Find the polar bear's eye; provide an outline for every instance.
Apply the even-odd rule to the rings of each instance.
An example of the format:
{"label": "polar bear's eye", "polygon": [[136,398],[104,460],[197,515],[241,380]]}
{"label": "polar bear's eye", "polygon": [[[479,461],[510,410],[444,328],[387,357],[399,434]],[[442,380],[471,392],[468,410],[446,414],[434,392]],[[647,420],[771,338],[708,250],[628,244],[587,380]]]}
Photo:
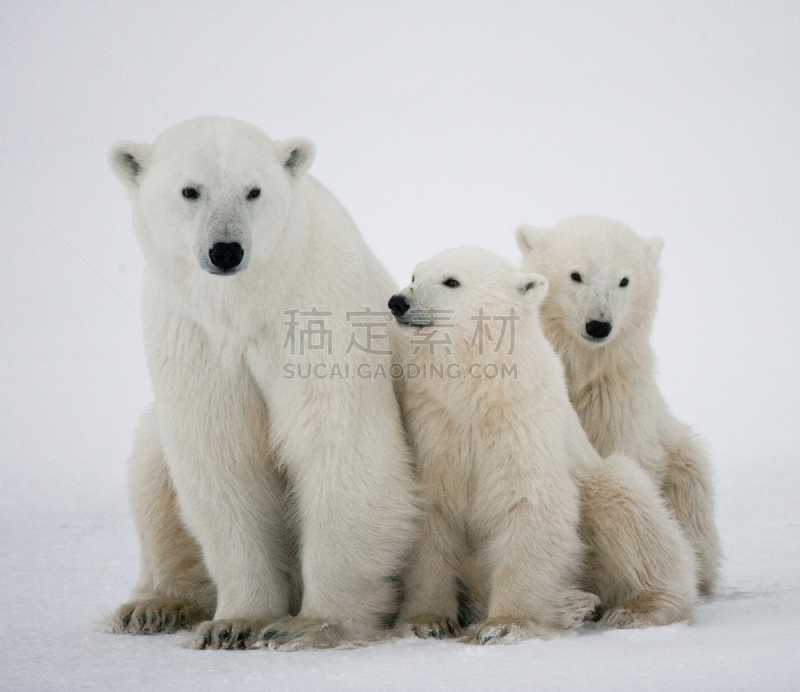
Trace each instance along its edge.
{"label": "polar bear's eye", "polygon": [[247,196],[247,199],[255,199],[259,197],[261,192],[260,188],[256,187],[253,187],[249,192]]}
{"label": "polar bear's eye", "polygon": [[571,275],[571,279],[575,282],[577,283],[581,283],[582,279],[581,274],[577,272],[573,272]]}
{"label": "polar bear's eye", "polygon": [[183,197],[189,199],[197,199],[200,195],[197,189],[191,187],[183,188],[182,193]]}
{"label": "polar bear's eye", "polygon": [[629,281],[627,277],[625,277],[620,281],[619,285],[620,287],[624,287],[628,285],[629,283]]}
{"label": "polar bear's eye", "polygon": [[444,281],[443,280],[443,285],[453,288],[460,286],[460,282],[458,281],[454,278],[449,278]]}

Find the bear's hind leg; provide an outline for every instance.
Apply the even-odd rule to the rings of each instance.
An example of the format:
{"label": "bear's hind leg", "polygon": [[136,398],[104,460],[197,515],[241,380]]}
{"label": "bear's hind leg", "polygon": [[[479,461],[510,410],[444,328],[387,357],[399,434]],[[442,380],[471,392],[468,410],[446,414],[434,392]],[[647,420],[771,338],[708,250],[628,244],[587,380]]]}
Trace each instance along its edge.
{"label": "bear's hind leg", "polygon": [[720,540],[714,520],[714,503],[710,464],[699,444],[688,434],[685,439],[668,451],[668,461],[662,481],[662,492],[667,504],[680,524],[684,533],[694,549],[697,558],[699,579],[698,584],[700,595],[709,598],[714,595],[721,557]]}
{"label": "bear's hind leg", "polygon": [[622,455],[614,454],[586,470],[582,485],[581,522],[582,537],[589,548],[589,557],[585,577],[585,587],[597,593],[601,600],[601,624],[611,627],[628,628],[670,624],[691,616],[695,595],[696,568],[693,554],[678,525],[666,509],[649,477],[635,462]]}
{"label": "bear's hind leg", "polygon": [[216,592],[206,570],[199,545],[185,528],[181,520],[174,490],[162,452],[157,421],[152,406],[140,420],[129,464],[129,492],[133,514],[141,542],[140,576],[128,602],[119,607],[105,624],[105,631],[113,633],[149,634],[168,633],[194,626],[214,613]]}

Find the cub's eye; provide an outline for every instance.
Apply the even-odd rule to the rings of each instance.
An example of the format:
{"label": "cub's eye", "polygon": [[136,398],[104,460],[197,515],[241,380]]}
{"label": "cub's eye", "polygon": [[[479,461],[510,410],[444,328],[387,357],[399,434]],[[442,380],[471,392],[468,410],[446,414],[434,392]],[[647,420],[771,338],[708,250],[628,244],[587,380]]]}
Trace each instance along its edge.
{"label": "cub's eye", "polygon": [[443,285],[453,288],[460,286],[460,282],[453,278],[449,278],[444,281],[443,280]]}
{"label": "cub's eye", "polygon": [[627,277],[625,277],[620,281],[619,285],[620,287],[624,287],[628,285],[629,283],[629,281]]}
{"label": "cub's eye", "polygon": [[197,199],[200,195],[199,191],[192,187],[187,187],[182,190],[182,194],[184,198],[189,199]]}
{"label": "cub's eye", "polygon": [[247,199],[255,199],[259,197],[261,192],[260,188],[256,187],[253,187],[249,192],[247,196]]}
{"label": "cub's eye", "polygon": [[570,277],[573,281],[577,283],[581,283],[582,279],[581,274],[577,272],[573,272],[570,276]]}

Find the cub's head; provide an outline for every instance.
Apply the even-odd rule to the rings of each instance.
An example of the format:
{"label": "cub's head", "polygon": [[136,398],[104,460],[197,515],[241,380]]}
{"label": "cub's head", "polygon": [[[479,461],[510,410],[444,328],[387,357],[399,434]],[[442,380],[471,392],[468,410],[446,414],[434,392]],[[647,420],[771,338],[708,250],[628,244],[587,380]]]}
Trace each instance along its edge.
{"label": "cub's head", "polygon": [[313,161],[315,148],[310,140],[300,137],[274,143],[259,128],[237,120],[207,117],[179,123],[161,134],[152,145],[125,141],[118,142],[109,149],[109,161],[112,169],[125,186],[134,207],[134,221],[147,259],[185,260],[198,270],[211,274],[228,276],[243,271],[252,260],[266,259],[285,227],[293,208],[296,188]]}
{"label": "cub's head", "polygon": [[663,243],[661,238],[642,239],[623,224],[600,217],[575,217],[561,222],[551,229],[538,229],[524,224],[517,229],[517,243],[523,255],[522,267],[526,271],[541,272],[550,282],[550,291],[542,306],[543,325],[549,338],[567,337],[594,348],[611,342],[620,335],[649,329],[656,306],[659,278],[658,263]]}
{"label": "cub's head", "polygon": [[408,327],[434,327],[443,334],[449,335],[455,347],[474,347],[476,330],[480,327],[495,345],[503,327],[503,317],[515,316],[518,320],[535,311],[549,289],[547,280],[539,274],[517,274],[510,262],[495,254],[476,247],[464,247],[445,251],[418,265],[413,272],[411,284],[389,299],[389,307],[399,324]]}

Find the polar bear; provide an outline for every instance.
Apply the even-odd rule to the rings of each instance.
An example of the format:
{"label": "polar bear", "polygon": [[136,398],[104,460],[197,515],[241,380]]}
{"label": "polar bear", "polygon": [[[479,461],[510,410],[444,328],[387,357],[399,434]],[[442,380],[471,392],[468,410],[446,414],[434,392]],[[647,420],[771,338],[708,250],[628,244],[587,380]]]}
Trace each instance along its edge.
{"label": "polar bear", "polygon": [[621,454],[602,461],[585,436],[567,397],[562,365],[538,324],[538,306],[549,288],[545,278],[535,273],[515,275],[510,262],[476,247],[446,251],[417,266],[410,286],[390,299],[389,305],[406,337],[397,339],[405,368],[404,418],[415,453],[418,474],[427,495],[427,512],[406,576],[406,598],[401,617],[419,637],[454,636],[467,624],[459,607],[468,601],[479,624],[468,640],[477,643],[508,643],[532,636],[548,637],[576,627],[599,605],[597,616],[610,626],[631,627],[672,622],[690,616],[694,595],[694,567],[691,552],[646,475]]}
{"label": "polar bear", "polygon": [[140,421],[130,462],[129,487],[134,516],[141,539],[141,573],[130,600],[110,619],[109,631],[153,634],[201,624],[192,645],[198,648],[266,647],[287,650],[341,646],[378,635],[396,609],[396,578],[417,528],[418,511],[414,477],[392,382],[342,378],[341,373],[362,364],[390,367],[386,349],[352,348],[363,341],[348,315],[382,310],[394,284],[338,201],[307,173],[316,152],[311,141],[303,137],[274,142],[255,126],[225,118],[199,118],[174,125],[149,145],[122,140],[109,149],[110,165],[126,188],[132,204],[135,229],[145,257],[144,333],[155,402]]}
{"label": "polar bear", "polygon": [[551,289],[541,308],[543,330],[564,362],[570,399],[593,445],[603,456],[622,451],[634,459],[650,474],[695,551],[699,573],[698,587],[701,595],[708,597],[714,594],[721,556],[720,543],[713,516],[714,504],[710,462],[691,429],[673,417],[655,382],[655,358],[649,339],[659,291],[659,258],[663,243],[661,238],[640,239],[630,228],[604,217],[572,217],[545,231],[524,225],[517,230],[517,243],[523,255],[523,270],[540,272],[548,278]]}

